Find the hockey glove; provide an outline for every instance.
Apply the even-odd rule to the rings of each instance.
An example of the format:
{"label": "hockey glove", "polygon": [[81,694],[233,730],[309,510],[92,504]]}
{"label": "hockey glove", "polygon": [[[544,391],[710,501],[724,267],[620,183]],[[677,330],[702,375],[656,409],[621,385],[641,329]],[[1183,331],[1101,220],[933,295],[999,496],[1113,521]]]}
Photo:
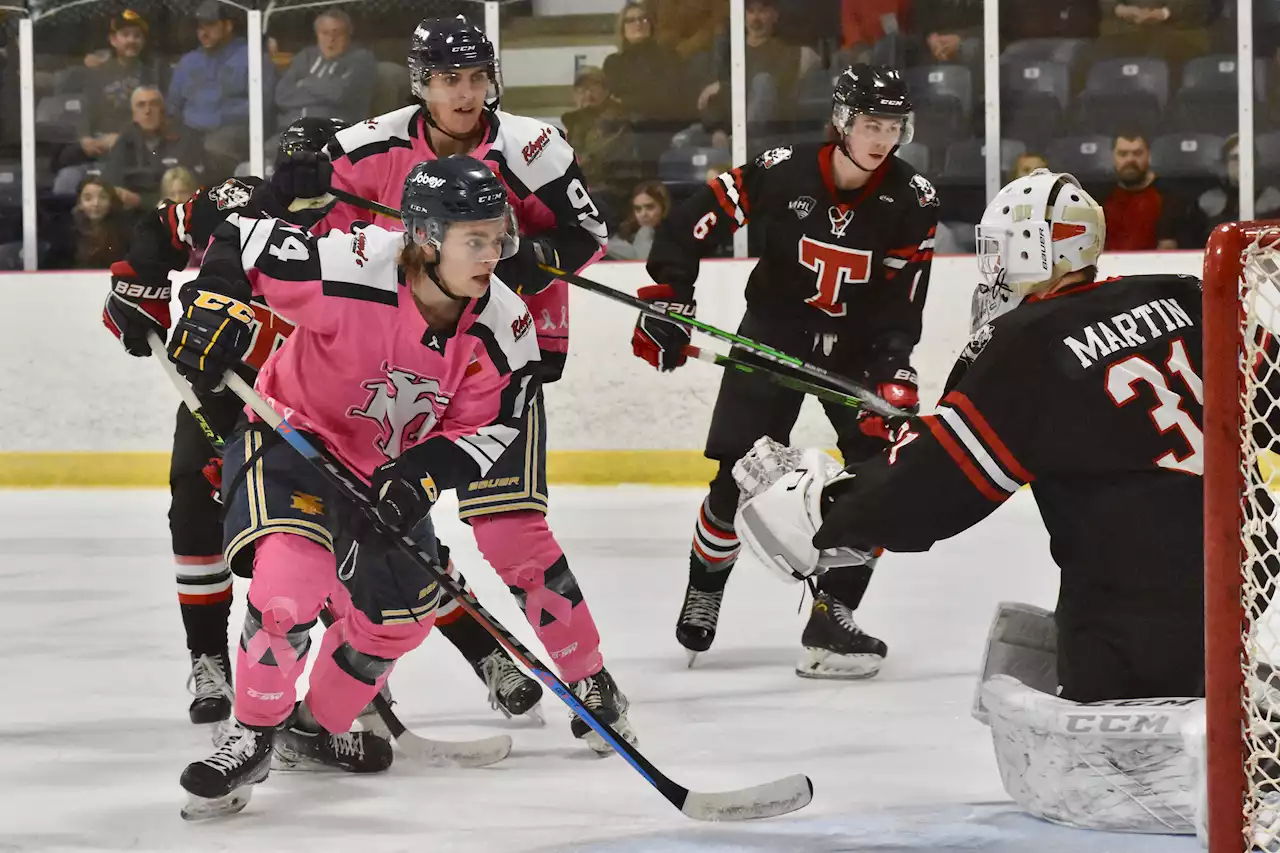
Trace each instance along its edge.
{"label": "hockey glove", "polygon": [[185,286],[181,292],[182,316],[176,325],[169,346],[169,358],[177,364],[179,372],[188,377],[197,391],[212,391],[221,385],[225,372],[239,366],[252,341],[254,313],[249,301],[251,294],[246,282],[237,286],[218,278],[200,277]]}
{"label": "hockey glove", "polygon": [[516,254],[499,262],[494,270],[502,281],[522,296],[535,295],[545,290],[556,281],[554,277],[540,268],[539,263],[561,269],[559,256],[550,240],[544,237],[530,237],[520,236]]}
{"label": "hockey glove", "polygon": [[330,192],[333,170],[328,155],[309,152],[298,152],[291,155],[279,157],[270,180],[271,192],[281,204],[287,207],[296,199],[311,199],[321,197]]}
{"label": "hockey glove", "polygon": [[[874,392],[888,403],[913,415],[919,410],[918,389],[918,375],[906,356],[894,355],[880,358],[866,373],[865,382]],[[892,441],[892,435],[902,420],[882,416],[864,409],[859,413],[858,424],[863,433],[887,441]]]}
{"label": "hockey glove", "polygon": [[[642,314],[637,321],[632,340],[633,353],[661,371],[670,371],[684,364],[687,359],[685,348],[691,341],[691,332],[687,327]],[[656,284],[640,288],[637,295],[653,307],[666,313],[691,318],[695,316],[696,304],[693,299],[684,302],[670,285]]]}
{"label": "hockey glove", "polygon": [[372,473],[371,486],[375,511],[380,521],[398,532],[408,533],[427,515],[439,496],[439,490],[432,476],[413,461],[411,453],[382,464]]}
{"label": "hockey glove", "polygon": [[108,295],[103,312],[103,323],[121,342],[130,355],[141,357],[152,355],[147,335],[153,331],[162,341],[166,339],[171,322],[169,304],[172,288],[167,282],[162,285],[148,286],[136,282],[133,268],[124,260],[112,265],[112,292]]}

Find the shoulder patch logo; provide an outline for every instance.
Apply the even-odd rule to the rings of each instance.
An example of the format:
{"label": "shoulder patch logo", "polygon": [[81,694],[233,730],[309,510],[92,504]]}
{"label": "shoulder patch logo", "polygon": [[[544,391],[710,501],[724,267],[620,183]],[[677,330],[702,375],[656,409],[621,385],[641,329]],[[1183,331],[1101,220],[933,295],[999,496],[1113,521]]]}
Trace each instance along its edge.
{"label": "shoulder patch logo", "polygon": [[793,148],[790,146],[783,146],[767,150],[760,154],[755,161],[756,165],[768,169],[790,158],[793,154]]}
{"label": "shoulder patch logo", "polygon": [[971,364],[978,358],[992,339],[994,328],[991,323],[987,323],[975,332],[961,353],[960,358]]}
{"label": "shoulder patch logo", "polygon": [[528,333],[533,323],[530,313],[526,310],[520,317],[513,321],[511,326],[514,340],[518,341]]}
{"label": "shoulder patch logo", "polygon": [[218,209],[223,210],[238,208],[242,208],[248,205],[252,194],[252,188],[247,184],[235,178],[231,178],[209,191],[208,197],[215,202]]}
{"label": "shoulder patch logo", "polygon": [[816,205],[816,199],[809,196],[800,196],[789,203],[787,207],[796,214],[797,218],[802,220],[809,216]]}
{"label": "shoulder patch logo", "polygon": [[362,229],[353,235],[351,249],[356,258],[355,263],[362,268],[369,259],[366,253],[367,238]]}
{"label": "shoulder patch logo", "polygon": [[524,146],[522,152],[526,165],[530,165],[535,160],[542,154],[551,137],[554,132],[550,126],[544,126],[539,136]]}
{"label": "shoulder patch logo", "polygon": [[916,193],[920,207],[933,206],[937,206],[939,202],[936,190],[932,184],[922,175],[916,174],[910,180],[910,184]]}

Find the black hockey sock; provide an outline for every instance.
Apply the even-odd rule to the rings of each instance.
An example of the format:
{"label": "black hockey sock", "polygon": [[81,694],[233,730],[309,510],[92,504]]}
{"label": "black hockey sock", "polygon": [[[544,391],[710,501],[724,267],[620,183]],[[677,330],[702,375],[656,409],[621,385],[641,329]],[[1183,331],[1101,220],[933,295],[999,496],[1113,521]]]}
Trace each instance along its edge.
{"label": "black hockey sock", "polygon": [[852,610],[857,610],[871,579],[875,560],[865,565],[830,569],[817,580],[818,591],[829,595]]}
{"label": "black hockey sock", "polygon": [[220,655],[225,653],[227,648],[228,623],[232,599],[232,578],[220,555],[210,556],[177,556],[176,577],[178,597],[189,650],[194,654]]}
{"label": "black hockey sock", "polygon": [[445,624],[437,623],[437,629],[456,647],[466,660],[474,665],[492,652],[501,648],[496,639],[480,625],[476,619],[464,611],[459,611],[461,615]]}
{"label": "black hockey sock", "polygon": [[228,626],[231,603],[229,596],[227,600],[211,604],[194,605],[186,604],[180,605],[189,650],[192,654],[214,656],[226,653],[228,644]]}

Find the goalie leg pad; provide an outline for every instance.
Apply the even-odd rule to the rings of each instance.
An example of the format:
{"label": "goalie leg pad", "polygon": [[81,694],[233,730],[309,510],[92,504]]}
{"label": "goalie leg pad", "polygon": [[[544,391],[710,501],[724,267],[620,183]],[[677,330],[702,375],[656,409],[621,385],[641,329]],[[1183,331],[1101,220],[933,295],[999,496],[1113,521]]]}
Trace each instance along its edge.
{"label": "goalie leg pad", "polygon": [[1199,804],[1200,772],[1196,751],[1187,749],[1187,738],[1203,737],[1204,699],[1189,698],[1134,699],[1081,705],[1035,690],[1007,675],[995,675],[982,686],[982,701],[988,713],[997,760],[1005,790],[1018,805],[1032,815],[1067,826],[1111,831],[1171,834],[1195,834]]}
{"label": "goalie leg pad", "polygon": [[976,688],[972,713],[975,719],[984,724],[988,723],[986,710],[982,703],[982,693],[985,683],[995,675],[1011,676],[1031,689],[1055,696],[1058,692],[1057,667],[1057,631],[1053,612],[1032,605],[1018,602],[1000,602],[997,607],[988,636],[980,678]]}

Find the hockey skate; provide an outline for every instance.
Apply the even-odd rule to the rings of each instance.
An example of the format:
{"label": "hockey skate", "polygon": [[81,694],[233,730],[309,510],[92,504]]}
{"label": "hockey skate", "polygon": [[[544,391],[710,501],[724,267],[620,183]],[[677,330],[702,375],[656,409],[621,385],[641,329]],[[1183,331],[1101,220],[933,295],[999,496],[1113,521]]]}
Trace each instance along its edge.
{"label": "hockey skate", "polygon": [[302,710],[300,702],[293,714],[276,734],[274,742],[274,764],[277,769],[292,770],[332,768],[354,773],[371,773],[385,771],[393,762],[393,751],[389,741],[368,731],[330,733],[308,718],[310,714]]}
{"label": "hockey skate", "polygon": [[854,621],[852,610],[826,593],[819,593],[814,600],[809,620],[802,634],[803,653],[796,667],[796,674],[804,678],[826,679],[866,679],[877,674],[887,653],[887,646],[882,641],[863,632]]}
{"label": "hockey skate", "polygon": [[489,689],[489,700],[492,708],[501,712],[508,718],[525,714],[540,725],[546,725],[539,704],[543,691],[540,683],[523,672],[502,649],[496,649],[478,661],[472,662],[473,669]]}
{"label": "hockey skate", "polygon": [[192,669],[187,681],[187,689],[195,697],[189,707],[189,716],[192,723],[197,724],[216,723],[230,718],[234,694],[231,684],[231,668],[227,651],[215,655],[191,655]]}
{"label": "hockey skate", "polygon": [[274,730],[250,729],[235,723],[228,726],[215,751],[209,758],[189,764],[182,773],[180,783],[189,795],[188,802],[180,812],[185,820],[201,820],[233,814],[242,810],[249,801],[253,785],[266,779],[270,770]]}
{"label": "hockey skate", "polygon": [[[603,722],[607,723],[628,743],[634,745],[639,742],[629,723],[626,713],[629,707],[629,702],[606,669],[602,668],[599,672],[569,685],[580,702]],[[575,714],[571,716],[571,731],[576,739],[584,739],[589,747],[597,754],[603,756],[613,751],[612,747],[584,721]]]}
{"label": "hockey skate", "polygon": [[712,592],[696,589],[691,582],[687,589],[676,627],[676,638],[687,651],[687,666],[691,668],[699,654],[708,650],[714,641],[723,594],[723,589]]}

